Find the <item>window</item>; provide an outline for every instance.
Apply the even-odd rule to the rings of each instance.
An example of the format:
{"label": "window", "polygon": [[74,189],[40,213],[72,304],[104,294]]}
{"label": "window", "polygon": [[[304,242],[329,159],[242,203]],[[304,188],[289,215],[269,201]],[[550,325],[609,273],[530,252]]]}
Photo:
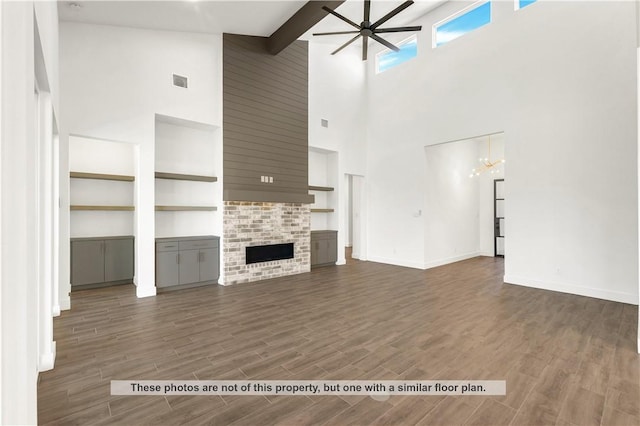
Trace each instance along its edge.
{"label": "window", "polygon": [[376,73],[380,73],[385,71],[411,59],[417,56],[417,35],[413,35],[396,46],[400,48],[400,52],[396,52],[389,49],[382,51],[376,55]]}
{"label": "window", "polygon": [[515,9],[518,10],[523,8],[537,1],[538,0],[515,0]]}
{"label": "window", "polygon": [[480,1],[466,8],[446,19],[437,23],[433,27],[433,48],[438,47],[465,34],[473,31],[491,22],[491,2],[487,1]]}

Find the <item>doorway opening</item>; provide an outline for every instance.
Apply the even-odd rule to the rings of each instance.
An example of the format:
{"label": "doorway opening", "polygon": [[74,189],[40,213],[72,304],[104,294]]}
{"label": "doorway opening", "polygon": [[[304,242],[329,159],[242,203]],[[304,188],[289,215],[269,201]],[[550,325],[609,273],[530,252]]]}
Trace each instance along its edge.
{"label": "doorway opening", "polygon": [[[504,189],[505,169],[504,144],[504,132],[499,132],[465,139],[446,142],[425,147],[426,161],[426,185],[424,217],[425,235],[425,264],[427,268],[438,266],[478,256],[504,256],[504,210],[505,204]],[[494,183],[496,179],[502,182],[498,184]]]}
{"label": "doorway opening", "polygon": [[349,174],[345,174],[345,212],[344,216],[345,220],[344,226],[345,232],[345,256],[348,263],[351,260],[366,260],[366,256],[365,241],[366,237],[365,228],[364,201],[365,181],[364,176]]}

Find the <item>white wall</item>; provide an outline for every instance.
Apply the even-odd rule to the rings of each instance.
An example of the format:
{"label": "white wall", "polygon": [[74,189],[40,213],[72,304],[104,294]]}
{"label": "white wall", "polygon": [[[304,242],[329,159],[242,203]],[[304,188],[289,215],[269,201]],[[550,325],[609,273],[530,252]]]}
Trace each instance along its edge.
{"label": "white wall", "polygon": [[[309,42],[309,147],[324,152],[334,152],[328,160],[330,172],[327,185],[335,188],[334,192],[326,194],[316,193],[318,207],[324,201],[336,210],[331,215],[316,213],[312,214],[312,229],[331,229],[338,230],[338,264],[345,264],[344,248],[347,244],[345,221],[348,212],[347,197],[345,197],[346,174],[365,175],[367,154],[366,143],[366,109],[365,65],[354,51],[344,51],[337,55],[329,55],[336,48],[313,38]],[[319,157],[309,156],[310,184],[315,184],[315,171],[325,166],[313,164]],[[328,119],[328,127],[321,127],[321,119]]]}
{"label": "white wall", "polygon": [[[328,45],[313,39],[309,43],[309,146],[311,147],[340,152],[342,173],[364,174],[366,167],[366,147],[365,120],[366,114],[365,65],[353,52],[343,52],[339,55],[329,55],[336,48],[332,45]],[[328,119],[328,127],[321,127],[321,119]]]}
{"label": "white wall", "polygon": [[442,6],[419,20],[425,29],[418,36],[418,58],[376,76],[369,60],[368,79],[369,107],[367,175],[369,192],[369,230],[369,258],[424,268],[424,225],[411,213],[424,207],[425,168],[421,153],[425,145],[505,131],[509,178],[507,189],[507,253],[504,277],[508,282],[633,303],[638,302],[638,193],[637,189],[636,18],[634,2],[539,2],[514,13],[512,2],[494,2],[495,22],[436,49],[431,48],[431,25],[454,12],[460,5],[455,2]]}
{"label": "white wall", "polygon": [[[479,215],[480,199],[478,179],[469,178],[469,168],[477,162],[478,154],[478,144],[474,141],[466,140],[430,146],[425,149],[426,157],[425,208],[423,212],[425,224],[425,266],[432,267],[479,255]],[[422,213],[416,212],[416,216]]]}
{"label": "white wall", "polygon": [[[38,195],[38,190],[48,186],[52,177],[40,169],[46,161],[41,162],[38,156],[40,134],[36,125],[36,102],[34,91],[36,70],[42,78],[41,87],[48,91],[40,113],[47,113],[42,121],[49,128],[41,128],[51,138],[51,129],[56,120],[58,92],[57,73],[57,4],[52,2],[0,2],[0,92],[2,96],[0,107],[0,188],[2,249],[0,253],[0,327],[0,375],[2,379],[0,391],[0,424],[35,424],[37,420],[37,373],[41,367],[43,342],[52,349],[51,329],[44,329],[42,325],[50,324],[53,305],[51,295],[42,292],[51,290],[50,275],[44,280],[31,261],[35,258],[41,260],[46,247],[41,230],[52,233],[52,228],[41,228],[43,219],[51,218],[51,210],[47,214],[41,202],[46,198]],[[42,49],[36,49],[34,16],[37,20],[37,31]],[[34,58],[41,55],[38,61],[45,68],[37,70]],[[54,354],[48,353],[49,361],[53,362]]]}
{"label": "white wall", "polygon": [[[138,180],[135,202],[134,232],[136,237],[136,266],[137,294],[141,297],[155,294],[154,277],[155,199],[155,113],[218,127],[221,122],[221,36],[213,35],[146,30],[63,22],[60,26],[60,86],[65,95],[61,100],[64,126],[60,143],[66,146],[68,134],[126,142],[139,145],[136,175]],[[189,90],[172,86],[173,73],[189,77]],[[68,252],[60,262],[68,262]],[[67,233],[59,238],[69,238]]]}

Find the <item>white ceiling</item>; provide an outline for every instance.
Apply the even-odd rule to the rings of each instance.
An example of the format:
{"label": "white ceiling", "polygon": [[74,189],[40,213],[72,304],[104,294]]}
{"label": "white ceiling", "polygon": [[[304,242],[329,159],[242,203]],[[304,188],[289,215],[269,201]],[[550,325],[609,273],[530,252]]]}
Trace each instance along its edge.
{"label": "white ceiling", "polygon": [[253,35],[268,36],[290,18],[306,1],[149,1],[131,1],[70,0],[57,2],[60,21],[68,21],[150,29],[220,34],[221,32]]}
{"label": "white ceiling", "polygon": [[[223,32],[250,35],[269,36],[307,2],[294,0],[260,1],[239,0],[231,1],[135,1],[65,0],[58,2],[60,20],[78,22],[160,30],[183,31],[219,34]],[[405,25],[443,3],[443,0],[417,0],[415,4],[387,22],[383,27]],[[309,40],[311,32],[322,32],[352,30],[350,26],[334,16],[328,16],[302,37]],[[353,21],[360,24],[363,14],[363,0],[348,0],[336,10]],[[375,21],[400,4],[404,0],[372,0],[371,5],[371,20]],[[315,37],[314,40],[339,45],[351,37],[342,35],[336,36]]]}

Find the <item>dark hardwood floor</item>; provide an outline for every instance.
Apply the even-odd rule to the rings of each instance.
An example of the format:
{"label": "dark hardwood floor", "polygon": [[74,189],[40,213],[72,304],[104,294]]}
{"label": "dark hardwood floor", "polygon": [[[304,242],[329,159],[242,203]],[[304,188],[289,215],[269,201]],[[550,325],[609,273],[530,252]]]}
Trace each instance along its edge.
{"label": "dark hardwood floor", "polygon": [[[72,309],[54,320],[57,351],[56,369],[40,375],[38,394],[40,424],[103,424],[322,425],[372,424],[423,425],[640,425],[640,356],[635,352],[638,307],[618,303],[503,284],[503,259],[477,258],[424,271],[367,262],[350,261],[346,266],[320,268],[308,274],[228,287],[214,286],[161,294],[154,298],[137,299],[132,285],[72,293]],[[380,401],[368,397],[176,396],[110,396],[110,379],[173,379],[228,380],[249,378],[278,380],[301,379],[408,379],[492,379],[508,381],[506,397],[403,396]]]}

